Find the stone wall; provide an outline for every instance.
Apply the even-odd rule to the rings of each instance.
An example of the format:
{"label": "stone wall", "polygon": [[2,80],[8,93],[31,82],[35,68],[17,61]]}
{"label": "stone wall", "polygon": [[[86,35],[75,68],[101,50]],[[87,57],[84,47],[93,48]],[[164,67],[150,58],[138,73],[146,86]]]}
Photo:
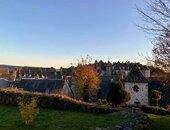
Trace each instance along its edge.
{"label": "stone wall", "polygon": [[120,124],[117,125],[114,130],[150,130],[150,122],[149,118],[141,109],[137,108],[131,108],[129,112],[128,110],[124,112],[124,113],[125,118],[132,118],[132,121],[128,123],[124,123]]}
{"label": "stone wall", "polygon": [[[139,102],[141,106],[142,105],[147,105],[149,104],[148,89],[148,83],[127,83],[126,81],[125,86],[126,91],[130,93],[131,97],[131,98],[129,102],[126,104],[135,104],[135,102]],[[134,85],[137,85],[139,89],[138,93],[137,91],[136,93],[133,89]]]}
{"label": "stone wall", "polygon": [[136,108],[128,109],[130,108],[126,108],[122,111],[125,118],[131,118],[132,120],[130,122],[117,124],[115,127],[116,128],[103,128],[105,129],[100,128],[96,128],[96,130],[150,130],[150,121],[147,115],[142,111],[141,110],[141,109]]}

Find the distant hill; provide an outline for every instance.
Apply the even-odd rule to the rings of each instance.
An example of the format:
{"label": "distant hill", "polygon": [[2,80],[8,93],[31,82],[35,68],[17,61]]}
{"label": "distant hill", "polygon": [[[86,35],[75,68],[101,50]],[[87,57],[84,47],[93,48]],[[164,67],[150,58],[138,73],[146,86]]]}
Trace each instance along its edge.
{"label": "distant hill", "polygon": [[0,64],[0,68],[22,68],[24,66],[18,66],[10,65]]}
{"label": "distant hill", "polygon": [[[18,66],[12,65],[0,64],[0,68],[25,68],[23,67],[32,68],[52,68],[54,67],[39,67],[33,66],[35,67],[31,66]],[[55,68],[56,70],[60,70],[56,68]]]}

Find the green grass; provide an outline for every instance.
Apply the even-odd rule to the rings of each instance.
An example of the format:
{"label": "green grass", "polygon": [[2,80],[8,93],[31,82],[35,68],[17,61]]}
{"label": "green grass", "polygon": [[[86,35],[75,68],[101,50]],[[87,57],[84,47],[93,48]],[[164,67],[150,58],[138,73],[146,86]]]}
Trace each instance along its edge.
{"label": "green grass", "polygon": [[148,115],[151,120],[151,129],[154,130],[170,130],[170,115],[166,116],[154,115],[155,114],[150,114]]}
{"label": "green grass", "polygon": [[6,106],[0,105],[0,129],[3,130],[28,130],[26,129],[33,130],[95,130],[96,127],[105,128],[109,127],[113,128],[116,124],[128,121],[130,119],[125,119],[120,113],[110,114],[102,114],[96,115],[88,113],[75,112],[69,111],[64,111],[48,109],[40,109],[40,111],[38,115],[33,122],[29,127],[29,128],[25,126],[21,118],[20,113],[18,107]]}

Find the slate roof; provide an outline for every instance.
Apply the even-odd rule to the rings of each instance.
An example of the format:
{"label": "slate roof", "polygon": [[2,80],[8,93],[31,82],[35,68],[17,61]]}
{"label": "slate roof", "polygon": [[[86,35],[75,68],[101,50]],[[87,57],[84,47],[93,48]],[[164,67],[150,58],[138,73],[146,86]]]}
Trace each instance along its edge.
{"label": "slate roof", "polygon": [[63,68],[61,67],[60,69],[62,77],[63,76],[69,76],[73,75],[73,72],[74,68],[73,67],[67,68]]}
{"label": "slate roof", "polygon": [[4,79],[5,78],[0,78],[0,88],[10,87],[9,86],[9,84],[8,80]]}
{"label": "slate roof", "polygon": [[23,88],[23,90],[34,92],[50,93],[54,91],[55,90],[60,90],[62,89],[64,85],[64,81],[59,79],[60,80],[56,79],[58,80],[54,79],[23,79],[19,82],[18,87],[19,88]]}
{"label": "slate roof", "polygon": [[145,65],[143,65],[139,63],[128,63],[124,62],[126,63],[113,63],[114,70],[120,70],[121,67],[121,69],[124,68],[126,70],[131,70],[135,64],[139,67],[140,70],[149,70],[149,68]]}
{"label": "slate roof", "polygon": [[98,92],[98,98],[101,99],[107,99],[107,95],[109,91],[111,83],[111,81],[112,77],[110,76],[101,76],[101,81],[100,88]]}
{"label": "slate roof", "polygon": [[107,62],[103,62],[102,60],[98,62],[96,59],[95,63],[94,63],[96,68],[99,67],[101,68],[99,69],[106,71],[106,67],[108,66],[112,67],[113,70],[121,70],[119,69],[127,70],[131,70],[135,64],[139,67],[140,70],[149,70],[149,69],[146,65],[142,65],[142,64],[138,62],[139,63],[130,63],[129,61],[123,62],[119,62],[115,63],[117,62],[110,63],[109,61]]}
{"label": "slate roof", "polygon": [[136,65],[138,64],[135,64],[128,75],[127,76],[124,81],[125,82],[141,83],[148,83],[148,79],[145,77],[143,75],[139,69],[140,68]]}

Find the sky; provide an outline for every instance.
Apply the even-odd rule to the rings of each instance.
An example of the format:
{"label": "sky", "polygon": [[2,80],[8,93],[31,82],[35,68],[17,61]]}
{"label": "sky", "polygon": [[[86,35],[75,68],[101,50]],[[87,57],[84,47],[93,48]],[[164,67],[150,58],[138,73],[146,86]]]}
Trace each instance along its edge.
{"label": "sky", "polygon": [[65,67],[69,67],[71,63],[75,64],[80,57],[84,57],[88,54],[94,59],[106,61],[110,60],[111,62],[124,61],[140,62],[145,63],[141,55],[151,55],[152,46],[151,41],[147,36],[147,34],[137,27],[136,24],[142,25],[143,23],[141,17],[134,7],[137,6],[143,8],[145,3],[141,0],[0,0],[0,64],[5,64],[25,66],[52,67],[51,66],[58,68],[61,66]]}

